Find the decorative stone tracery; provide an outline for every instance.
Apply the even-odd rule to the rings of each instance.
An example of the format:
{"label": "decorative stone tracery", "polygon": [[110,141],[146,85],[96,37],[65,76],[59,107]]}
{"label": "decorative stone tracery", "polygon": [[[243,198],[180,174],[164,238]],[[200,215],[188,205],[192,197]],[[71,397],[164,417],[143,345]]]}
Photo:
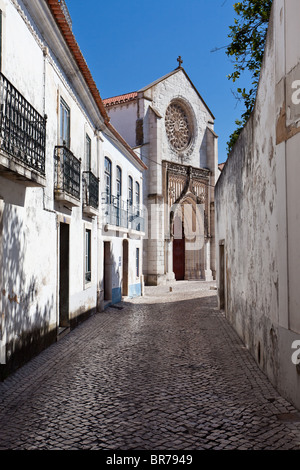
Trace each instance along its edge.
{"label": "decorative stone tracery", "polygon": [[[205,169],[200,169],[192,167],[164,161],[163,164],[164,186],[164,198],[167,203],[166,209],[169,213],[164,215],[167,222],[165,229],[167,250],[169,254],[168,259],[168,270],[172,264],[171,257],[171,253],[174,249],[178,250],[178,241],[174,239],[182,238],[175,232],[176,224],[180,218],[182,222],[182,228],[184,248],[183,256],[185,260],[184,273],[185,279],[197,279],[206,277],[206,264],[205,259],[209,241],[208,219],[209,217],[209,191],[210,171]],[[176,248],[172,241],[176,242]]]}
{"label": "decorative stone tracery", "polygon": [[174,101],[170,103],[167,109],[165,117],[165,126],[168,139],[171,146],[174,150],[178,151],[182,151],[186,149],[190,145],[192,138],[193,129],[192,128],[192,121],[187,110],[184,106],[180,101]]}
{"label": "decorative stone tracery", "polygon": [[180,204],[188,193],[193,194],[196,204],[205,204],[205,211],[208,211],[208,192],[210,171],[205,169],[200,169],[189,166],[182,165],[164,161],[163,166],[165,175],[164,179],[165,181],[165,187],[164,191],[165,195],[165,200],[168,201],[168,206],[171,207],[175,204]]}

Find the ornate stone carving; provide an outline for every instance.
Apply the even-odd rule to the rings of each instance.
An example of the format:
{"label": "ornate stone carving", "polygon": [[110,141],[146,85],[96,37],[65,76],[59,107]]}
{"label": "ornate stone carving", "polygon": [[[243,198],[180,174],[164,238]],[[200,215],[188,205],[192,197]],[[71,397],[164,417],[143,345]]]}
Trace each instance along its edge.
{"label": "ornate stone carving", "polygon": [[191,120],[186,109],[182,106],[180,102],[174,101],[168,106],[165,117],[165,126],[168,139],[172,148],[177,151],[182,151],[186,149],[191,142],[192,136],[192,125]]}
{"label": "ornate stone carving", "polygon": [[168,182],[169,186],[169,205],[172,206],[180,197],[184,190],[186,183],[186,177],[182,175],[178,174],[180,175],[169,174]]}
{"label": "ornate stone carving", "polygon": [[[206,169],[197,168],[185,165],[181,165],[173,162],[163,161],[162,164],[165,176],[165,197],[169,207],[173,207],[174,204],[184,204],[185,199],[194,200],[193,204],[204,204],[204,237],[208,236],[209,200],[208,192],[210,171]],[[169,225],[166,229],[172,233],[172,229],[174,220],[174,213],[171,213]]]}

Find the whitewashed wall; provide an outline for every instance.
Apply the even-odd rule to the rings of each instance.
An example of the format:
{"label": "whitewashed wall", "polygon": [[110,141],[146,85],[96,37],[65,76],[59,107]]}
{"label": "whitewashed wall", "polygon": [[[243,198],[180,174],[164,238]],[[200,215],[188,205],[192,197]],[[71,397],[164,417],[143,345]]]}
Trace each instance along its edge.
{"label": "whitewashed wall", "polygon": [[[222,272],[224,280],[226,314],[260,366],[283,395],[300,408],[299,379],[298,369],[292,359],[294,341],[300,339],[299,316],[299,288],[300,262],[299,255],[300,217],[297,190],[298,182],[300,133],[297,123],[297,107],[292,104],[291,80],[295,71],[299,69],[299,50],[295,45],[299,43],[299,29],[295,20],[300,14],[300,6],[298,1],[274,0],[256,102],[254,110],[229,157],[216,185],[215,197],[216,205],[216,231],[218,262],[218,291],[222,293]],[[220,266],[220,257],[222,242],[225,250],[224,271]]]}
{"label": "whitewashed wall", "polygon": [[[71,83],[67,76],[65,65],[58,61],[58,51],[49,49],[49,43],[55,39],[44,32],[45,40],[41,35],[31,14],[45,15],[45,4],[28,4],[34,9],[29,13],[20,1],[0,0],[0,7],[3,12],[3,29],[2,72],[7,78],[41,115],[47,114],[45,187],[32,187],[0,176],[0,194],[3,210],[1,237],[3,244],[1,262],[1,310],[4,314],[1,327],[1,337],[7,344],[6,348],[7,362],[19,350],[31,344],[40,343],[46,345],[48,336],[55,340],[59,319],[59,221],[66,221],[70,227],[70,237],[69,320],[75,324],[80,315],[94,312],[97,306],[98,262],[98,236],[97,219],[85,216],[82,211],[82,195],[79,205],[71,210],[54,200],[54,148],[59,142],[59,97],[63,97],[70,108],[71,118],[71,140],[70,149],[82,162],[82,171],[86,169],[85,154],[85,134],[88,133],[92,142],[92,171],[98,177],[99,142],[95,134],[95,128],[99,126],[100,117],[95,121],[95,110],[82,92]],[[92,280],[87,284],[85,280],[84,266],[85,244],[85,228],[92,229]],[[44,20],[53,24],[52,16],[49,10]],[[72,59],[65,60],[69,67]],[[67,57],[70,52],[64,51]],[[74,70],[75,77],[78,70]]]}
{"label": "whitewashed wall", "polygon": [[[103,242],[110,242],[112,262],[112,289],[111,302],[106,303],[105,305],[121,300],[122,294],[123,272],[123,243],[124,239],[128,240],[129,257],[128,276],[128,296],[133,297],[142,293],[143,289],[143,278],[142,274],[143,266],[142,254],[143,246],[143,232],[131,234],[131,231],[123,228],[119,231],[117,227],[110,227],[109,230],[104,230],[103,212],[102,214],[102,239],[101,243],[103,248]],[[101,194],[105,196],[104,161],[105,157],[109,158],[112,164],[112,188],[111,193],[114,197],[117,193],[116,186],[116,169],[118,165],[122,171],[122,200],[126,203],[128,196],[128,180],[130,175],[133,180],[133,205],[136,206],[135,195],[135,182],[138,182],[140,186],[140,198],[141,210],[143,210],[143,181],[144,175],[138,162],[135,162],[134,158],[121,151],[114,137],[107,133],[103,132],[102,137],[100,166]],[[136,248],[140,248],[140,275],[138,279],[136,276],[136,264],[135,262]],[[102,292],[101,298],[104,297]]]}
{"label": "whitewashed wall", "polygon": [[137,102],[133,101],[119,106],[113,106],[107,109],[111,119],[112,123],[128,144],[132,147],[136,147],[136,135],[135,128],[136,130],[137,108]]}

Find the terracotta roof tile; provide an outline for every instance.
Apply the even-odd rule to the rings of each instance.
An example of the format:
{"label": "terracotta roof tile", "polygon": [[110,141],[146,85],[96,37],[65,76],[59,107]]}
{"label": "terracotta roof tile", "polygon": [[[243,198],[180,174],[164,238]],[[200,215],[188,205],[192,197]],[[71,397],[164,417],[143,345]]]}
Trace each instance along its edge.
{"label": "terracotta roof tile", "polygon": [[135,100],[137,96],[137,92],[133,92],[121,95],[105,99],[103,99],[103,102],[105,107],[109,107],[118,104],[127,103],[127,102]]}

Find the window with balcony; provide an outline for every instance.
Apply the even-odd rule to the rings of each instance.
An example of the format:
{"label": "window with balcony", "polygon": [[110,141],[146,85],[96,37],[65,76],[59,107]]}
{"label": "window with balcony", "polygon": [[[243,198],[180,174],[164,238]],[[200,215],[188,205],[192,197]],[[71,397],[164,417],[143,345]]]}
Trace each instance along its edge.
{"label": "window with balcony", "polygon": [[98,214],[99,200],[99,180],[94,174],[91,170],[92,163],[91,160],[91,140],[88,134],[86,134],[85,139],[85,166],[86,170],[82,173],[83,195],[83,211],[86,215],[91,216],[95,216]]}
{"label": "window with balcony", "polygon": [[140,231],[141,227],[139,217],[140,219],[140,186],[138,182],[135,182],[135,202],[136,206],[134,211],[133,218],[134,228],[139,231]]}
{"label": "window with balcony", "polygon": [[17,174],[24,179],[33,180],[33,175],[32,170],[41,176],[45,176],[46,127],[46,116],[42,117],[37,111],[1,72],[0,74],[0,100],[1,104],[0,113],[0,147],[2,151],[0,159],[0,169],[9,170]]}
{"label": "window with balcony", "polygon": [[64,145],[55,147],[55,185],[56,199],[63,201],[72,205],[79,205],[80,197],[80,188],[81,166],[81,161],[75,157],[73,153]]}
{"label": "window with balcony", "polygon": [[98,211],[99,203],[99,179],[90,171],[84,171],[82,176],[83,184],[83,211],[88,215],[93,216],[97,215]]}
{"label": "window with balcony", "polygon": [[116,197],[117,217],[117,225],[120,225],[120,220],[121,212],[120,214],[121,208],[122,186],[122,171],[120,167],[118,165],[116,168]]}
{"label": "window with balcony", "polygon": [[137,214],[137,207],[135,207],[134,202],[140,201],[140,185],[133,187],[133,179],[130,175],[128,178],[128,187],[127,198],[123,196],[122,183],[122,170],[118,165],[116,168],[116,194],[111,194],[111,164],[108,158],[105,167],[105,189],[106,187],[105,196],[105,215],[104,219],[106,224],[116,226],[125,229],[140,231],[143,224],[142,214],[141,210]]}

